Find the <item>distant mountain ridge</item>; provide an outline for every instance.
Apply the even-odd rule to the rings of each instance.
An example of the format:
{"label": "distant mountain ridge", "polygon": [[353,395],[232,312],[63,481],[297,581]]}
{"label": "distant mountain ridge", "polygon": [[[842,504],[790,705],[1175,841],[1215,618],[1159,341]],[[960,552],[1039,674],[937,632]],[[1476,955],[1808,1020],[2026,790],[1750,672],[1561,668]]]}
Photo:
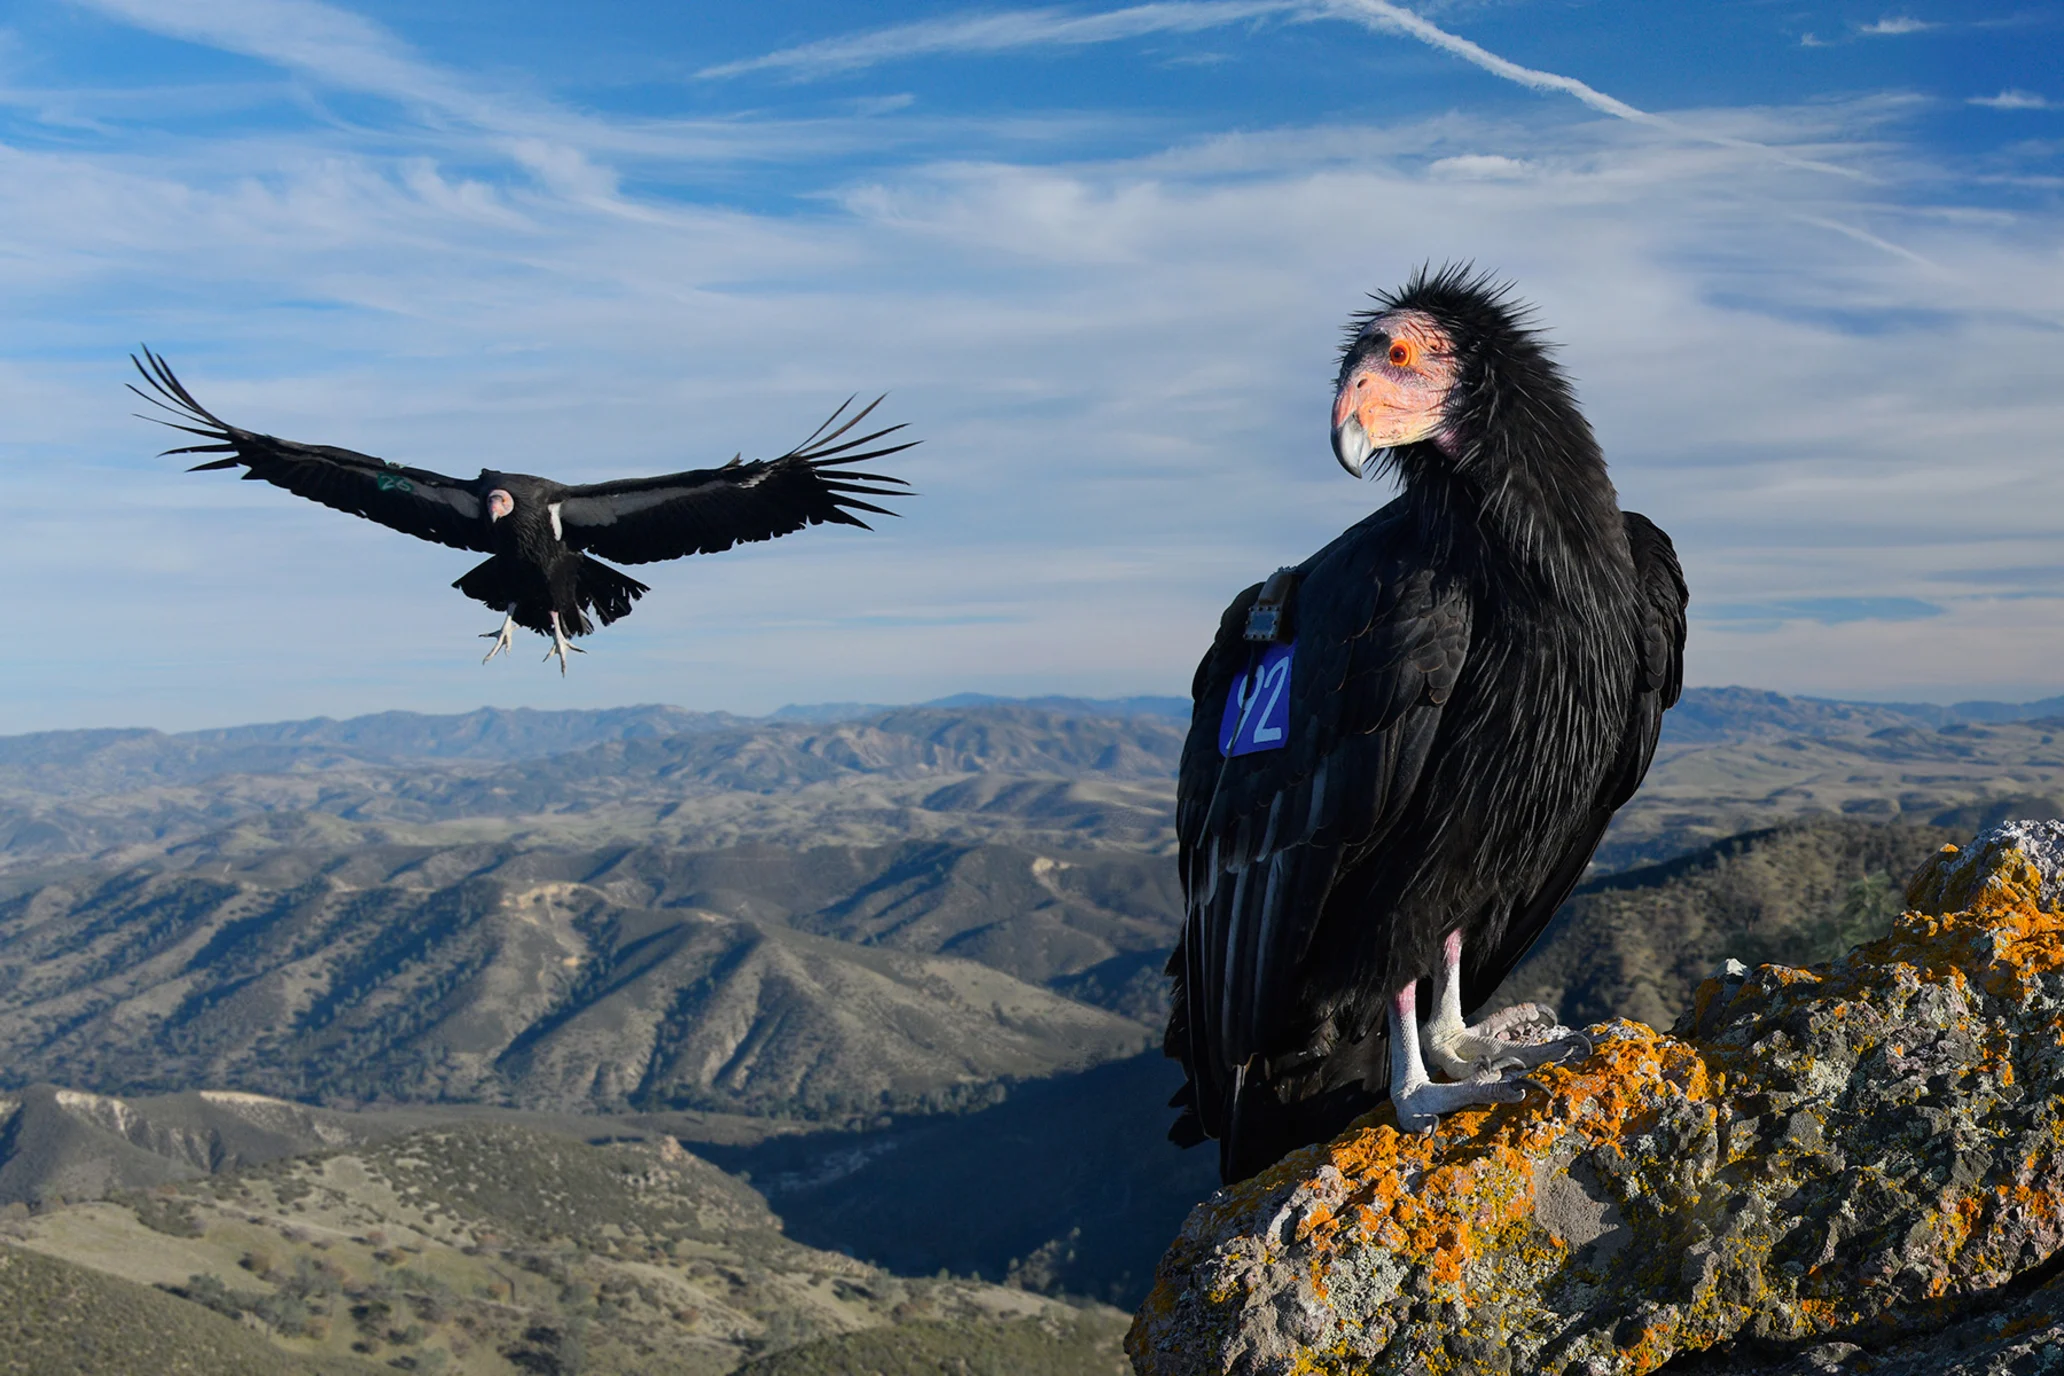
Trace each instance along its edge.
{"label": "distant mountain ridge", "polygon": [[[788,705],[759,718],[654,704],[605,709],[482,708],[456,715],[390,711],[343,719],[324,717],[171,733],[145,728],[91,728],[0,736],[0,792],[18,789],[65,797],[159,784],[189,783],[224,774],[445,762],[509,763],[544,758],[606,744],[726,731],[750,733],[772,727],[825,726],[882,719],[925,710],[1024,709],[1065,718],[1155,718],[1186,725],[1192,713],[1188,698],[1150,695],[1103,699],[1056,695],[1016,698],[961,692],[919,704],[893,705],[850,702]],[[1867,702],[1788,696],[1765,690],[1732,686],[1689,688],[1665,721],[1665,742],[1699,743],[1769,734],[1849,734],[1900,725],[1992,724],[2064,717],[2064,695],[2017,704],[1981,700],[1948,704]]]}
{"label": "distant mountain ridge", "polygon": [[657,705],[591,710],[478,709],[464,714],[436,715],[391,711],[343,720],[321,718],[172,733],[140,728],[51,731],[0,737],[0,791],[29,790],[52,796],[75,796],[163,784],[193,783],[221,775],[437,761],[512,761],[550,756],[605,742],[671,736],[744,724],[751,719]]}
{"label": "distant mountain ridge", "polygon": [[[594,846],[614,842],[705,848],[738,844],[878,846],[911,839],[1172,852],[1174,772],[1188,727],[1175,699],[1140,698],[891,708],[859,716],[804,708],[785,718],[752,719],[653,706],[555,713],[482,711],[451,716],[387,713],[340,722],[322,719],[172,735],[140,731],[59,732],[0,738],[0,873],[94,856],[127,864],[179,845],[444,844],[490,839]],[[2064,798],[2064,751],[2052,747],[2044,716],[2060,701],[1923,707],[1795,698],[1739,687],[1692,689],[1666,718],[1655,766],[1641,792],[1620,814],[1598,857],[1607,869],[1654,860],[1750,828],[1817,813],[1897,814],[1951,825],[2006,798],[2035,813]],[[2022,714],[2016,721],[1938,720]]]}
{"label": "distant mountain ridge", "polygon": [[[478,818],[496,835],[547,830],[560,839],[646,839],[705,846],[747,840],[877,843],[892,837],[1041,832],[1156,846],[1170,839],[1166,801],[1183,733],[1178,724],[1158,716],[1086,717],[1000,704],[966,709],[903,708],[848,723],[693,721],[689,730],[654,735],[659,709],[630,709],[589,732],[560,722],[556,736],[613,733],[590,744],[513,762],[468,756],[382,762],[365,758],[391,739],[361,735],[352,756],[335,744],[338,723],[310,733],[319,743],[249,745],[150,735],[110,741],[102,732],[0,739],[0,866],[129,848],[163,848],[254,819],[306,814],[320,827],[407,829]],[[424,720],[459,723],[465,750],[494,735],[471,717],[406,721],[401,736],[421,740]]]}
{"label": "distant mountain ridge", "polygon": [[1940,727],[2033,721],[2064,716],[2064,695],[2018,704],[1975,700],[1948,705],[1890,702],[1869,702],[1787,696],[1766,690],[1732,686],[1686,689],[1679,703],[1664,718],[1663,743],[1703,743],[1785,735],[1821,736],[1862,733],[1900,726]]}
{"label": "distant mountain ridge", "polygon": [[[1143,695],[1104,699],[1062,695],[1048,695],[1018,698],[971,692],[963,692],[914,704],[925,708],[951,708],[1001,706],[1020,706],[1070,715],[1115,717],[1162,716],[1186,722],[1191,717],[1191,701],[1186,697]],[[860,719],[900,709],[896,705],[849,702],[783,705],[764,720],[826,722]]]}

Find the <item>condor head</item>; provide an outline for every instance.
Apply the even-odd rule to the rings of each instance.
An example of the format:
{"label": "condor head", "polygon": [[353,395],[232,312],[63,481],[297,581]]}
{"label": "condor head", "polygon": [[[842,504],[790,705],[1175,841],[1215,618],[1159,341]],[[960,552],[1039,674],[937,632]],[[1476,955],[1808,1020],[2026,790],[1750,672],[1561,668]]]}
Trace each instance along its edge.
{"label": "condor head", "polygon": [[1418,309],[1393,309],[1369,318],[1344,351],[1332,416],[1332,445],[1338,461],[1352,476],[1363,477],[1370,459],[1378,452],[1429,439],[1441,445],[1452,437],[1447,405],[1460,368],[1454,339],[1433,315]]}

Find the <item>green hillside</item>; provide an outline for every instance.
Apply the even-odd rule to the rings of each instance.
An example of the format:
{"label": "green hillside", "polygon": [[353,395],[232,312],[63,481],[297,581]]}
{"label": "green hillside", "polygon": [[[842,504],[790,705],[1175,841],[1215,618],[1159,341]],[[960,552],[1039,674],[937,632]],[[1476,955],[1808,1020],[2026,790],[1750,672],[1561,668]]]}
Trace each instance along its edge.
{"label": "green hillside", "polygon": [[1637,868],[1583,885],[1555,920],[1534,953],[1519,966],[1498,993],[1496,1004],[1540,1001],[1556,1008],[1565,1022],[1578,1026],[1623,1015],[1666,1029],[1687,1005],[1697,985],[1723,960],[1803,965],[1832,958],[1855,944],[1881,936],[1901,906],[1906,880],[1942,844],[1968,841],[1970,829],[1825,819],[1741,834],[1660,865]]}
{"label": "green hillside", "polygon": [[257,1332],[225,1316],[153,1288],[16,1246],[0,1244],[0,1376],[133,1376],[154,1372],[167,1376],[371,1376],[379,1367],[357,1359],[288,1353]]}
{"label": "green hillside", "polygon": [[0,1223],[17,1245],[0,1256],[19,1259],[20,1304],[8,1307],[23,1351],[58,1351],[74,1340],[61,1280],[101,1309],[96,1351],[176,1354],[193,1368],[166,1368],[146,1360],[79,1370],[333,1371],[360,1358],[403,1370],[505,1376],[520,1372],[594,1376],[718,1376],[748,1359],[875,1329],[924,1325],[911,1350],[934,1354],[1040,1351],[1053,1372],[1108,1372],[1109,1338],[1121,1319],[1112,1309],[1081,1310],[1026,1292],[961,1279],[904,1277],[790,1240],[756,1191],[672,1143],[589,1143],[505,1125],[478,1123],[432,1128],[367,1146],[294,1157],[153,1190],[22,1213]]}

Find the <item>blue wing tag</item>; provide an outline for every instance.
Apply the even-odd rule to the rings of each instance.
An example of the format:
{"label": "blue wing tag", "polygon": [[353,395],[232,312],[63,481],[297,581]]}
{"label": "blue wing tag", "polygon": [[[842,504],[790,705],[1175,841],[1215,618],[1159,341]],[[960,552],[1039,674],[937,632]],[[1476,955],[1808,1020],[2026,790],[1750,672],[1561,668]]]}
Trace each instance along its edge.
{"label": "blue wing tag", "polygon": [[1228,692],[1219,733],[1221,755],[1228,757],[1281,748],[1286,744],[1294,641],[1286,644],[1271,644],[1251,671],[1238,676]]}

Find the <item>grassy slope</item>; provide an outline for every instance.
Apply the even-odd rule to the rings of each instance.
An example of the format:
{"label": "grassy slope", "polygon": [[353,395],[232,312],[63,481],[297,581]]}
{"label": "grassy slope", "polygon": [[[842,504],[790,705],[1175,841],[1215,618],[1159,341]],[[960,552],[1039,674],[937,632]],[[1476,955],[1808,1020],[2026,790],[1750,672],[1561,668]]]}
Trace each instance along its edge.
{"label": "grassy slope", "polygon": [[1902,901],[1906,879],[1941,844],[1968,840],[1969,829],[1824,819],[1739,835],[1663,864],[1630,870],[1583,886],[1497,995],[1496,1003],[1546,1002],[1574,1026],[1624,1015],[1666,1029],[1688,1003],[1693,990],[1724,958],[1801,965],[1831,958],[1859,942],[1881,935]]}
{"label": "grassy slope", "polygon": [[[804,1343],[907,1322],[931,1325],[917,1348],[931,1352],[952,1335],[970,1353],[1014,1350],[1011,1324],[1037,1320],[1059,1335],[1057,1353],[1073,1351],[1064,1330],[1080,1321],[1117,1324],[1116,1310],[1081,1311],[1027,1292],[950,1279],[906,1279],[791,1241],[752,1189],[670,1144],[592,1144],[504,1126],[479,1124],[430,1129],[376,1145],[298,1158],[110,1200],[49,1210],[1,1224],[28,1249],[87,1267],[190,1323],[168,1327],[132,1311],[108,1316],[109,1333],[139,1352],[187,1354],[208,1306],[268,1332],[279,1350],[312,1361],[358,1357],[447,1376],[510,1376],[519,1371],[599,1376],[717,1376],[744,1361]],[[63,1348],[68,1330],[47,1310],[27,1309],[26,1325],[45,1348]],[[1096,1363],[1051,1369],[1088,1374],[1110,1369]],[[143,1287],[173,1287],[193,1304]]]}
{"label": "grassy slope", "polygon": [[247,1327],[164,1292],[31,1251],[0,1244],[0,1372],[8,1376],[132,1376],[146,1372],[164,1376],[370,1376],[376,1367],[351,1359],[299,1356],[284,1352]]}

